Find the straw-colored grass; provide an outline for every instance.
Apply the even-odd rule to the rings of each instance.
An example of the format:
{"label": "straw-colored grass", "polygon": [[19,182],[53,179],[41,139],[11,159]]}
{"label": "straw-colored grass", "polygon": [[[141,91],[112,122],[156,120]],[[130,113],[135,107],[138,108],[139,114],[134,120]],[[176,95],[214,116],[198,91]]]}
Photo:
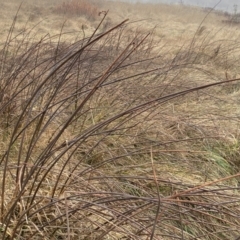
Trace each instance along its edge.
{"label": "straw-colored grass", "polygon": [[82,0],[72,0],[64,2],[63,2],[59,4],[55,7],[54,12],[58,14],[66,14],[71,16],[76,15],[82,15],[86,17],[87,19],[91,20],[95,20],[99,14],[100,11],[99,10],[95,4],[90,1]]}
{"label": "straw-colored grass", "polygon": [[[240,179],[239,140],[239,42],[236,30],[222,24],[222,17],[212,13],[201,23],[206,14],[198,9],[194,10],[199,19],[192,20],[188,8],[180,6],[128,4],[124,3],[107,3],[111,12],[104,11],[106,2],[94,3],[101,11],[98,21],[89,21],[87,16],[74,16],[55,12],[54,2],[48,2],[52,7],[48,8],[42,3],[34,8],[39,10],[38,18],[31,17],[32,21],[24,25],[33,9],[31,3],[25,3],[25,12],[22,8],[1,38],[0,59],[0,176],[2,180],[0,190],[0,238],[13,240],[32,239],[137,239],[200,239],[204,240],[237,239],[240,235],[240,204],[239,183]],[[17,8],[18,4],[9,2],[4,4],[10,16]],[[152,19],[145,19],[149,11],[153,12]],[[152,28],[161,21],[160,27]],[[162,10],[162,14],[157,14],[157,9]],[[5,16],[6,23],[12,21]],[[131,17],[129,22],[122,18]]]}

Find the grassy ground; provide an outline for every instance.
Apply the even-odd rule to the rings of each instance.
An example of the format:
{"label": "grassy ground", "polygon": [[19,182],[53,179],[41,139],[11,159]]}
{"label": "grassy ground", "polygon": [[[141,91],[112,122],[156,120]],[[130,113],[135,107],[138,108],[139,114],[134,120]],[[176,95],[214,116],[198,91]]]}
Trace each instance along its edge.
{"label": "grassy ground", "polygon": [[201,9],[182,6],[129,4],[112,2],[75,0],[63,3],[53,0],[35,4],[25,1],[17,14],[20,1],[3,1],[0,11],[1,21],[0,76],[0,173],[1,177],[0,214],[0,234],[2,239],[167,239],[200,239],[204,240],[237,239],[240,235],[240,205],[239,106],[239,63],[239,27],[223,24],[224,16],[214,12],[206,13]]}

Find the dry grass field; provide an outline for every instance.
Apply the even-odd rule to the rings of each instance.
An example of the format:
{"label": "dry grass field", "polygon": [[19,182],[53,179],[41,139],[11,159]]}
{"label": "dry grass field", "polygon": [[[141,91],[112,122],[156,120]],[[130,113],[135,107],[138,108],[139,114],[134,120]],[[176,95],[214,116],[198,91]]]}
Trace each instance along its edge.
{"label": "dry grass field", "polygon": [[0,17],[0,159],[0,238],[6,240],[61,240],[97,240],[140,239],[171,240],[176,239],[197,240],[240,240],[240,40],[240,25],[223,22],[227,18],[218,12],[180,5],[148,4],[131,4],[120,2],[76,0],[67,1],[47,0],[38,1],[1,0]]}

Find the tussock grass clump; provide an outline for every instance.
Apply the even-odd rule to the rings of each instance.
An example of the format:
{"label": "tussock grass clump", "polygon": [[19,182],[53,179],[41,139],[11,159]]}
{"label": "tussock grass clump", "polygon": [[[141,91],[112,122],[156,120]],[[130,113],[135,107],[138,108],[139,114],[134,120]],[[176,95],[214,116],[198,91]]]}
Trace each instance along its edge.
{"label": "tussock grass clump", "polygon": [[[1,178],[0,215],[1,228],[0,235],[2,239],[168,239],[234,239],[240,235],[240,203],[238,183],[240,175],[233,161],[227,158],[233,153],[232,146],[225,155],[216,150],[216,143],[221,142],[225,147],[234,145],[222,134],[228,132],[232,138],[239,120],[229,109],[228,119],[217,111],[221,108],[217,95],[222,88],[217,85],[236,82],[240,79],[229,79],[220,81],[197,62],[189,62],[191,57],[180,59],[169,59],[169,52],[162,48],[158,54],[155,50],[161,43],[154,41],[153,32],[145,33],[133,28],[130,38],[128,21],[124,21],[101,34],[96,34],[98,29],[89,37],[77,40],[72,44],[61,41],[62,34],[52,37],[48,35],[37,41],[31,41],[31,31],[16,38],[12,26],[7,39],[0,52],[0,77],[1,81],[0,96],[0,129],[1,133],[0,174]],[[197,72],[200,76],[197,82],[192,76]],[[194,52],[192,44],[187,56]],[[227,98],[223,99],[227,105],[232,99]],[[238,141],[236,141],[234,149],[238,148]]]}
{"label": "tussock grass clump", "polygon": [[96,5],[93,2],[85,0],[71,0],[69,1],[65,1],[60,4],[59,4],[54,8],[54,12],[56,13],[69,15],[70,16],[74,15],[81,16],[81,15],[86,17],[87,19],[92,20],[96,20],[98,16],[100,11]]}

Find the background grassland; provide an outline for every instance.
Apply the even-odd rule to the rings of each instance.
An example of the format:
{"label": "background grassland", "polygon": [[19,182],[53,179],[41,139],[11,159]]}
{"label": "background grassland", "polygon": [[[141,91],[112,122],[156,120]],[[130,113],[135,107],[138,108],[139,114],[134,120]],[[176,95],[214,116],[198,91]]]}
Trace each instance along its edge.
{"label": "background grassland", "polygon": [[1,15],[0,82],[0,169],[1,182],[0,209],[0,238],[5,239],[169,239],[237,239],[240,235],[240,206],[239,183],[240,179],[239,134],[239,48],[239,30],[237,25],[226,25],[221,21],[226,18],[218,12],[207,13],[200,9],[183,6],[129,4],[116,2],[74,0],[63,3],[54,0],[37,3],[25,1],[17,13],[20,1],[2,1]]}

